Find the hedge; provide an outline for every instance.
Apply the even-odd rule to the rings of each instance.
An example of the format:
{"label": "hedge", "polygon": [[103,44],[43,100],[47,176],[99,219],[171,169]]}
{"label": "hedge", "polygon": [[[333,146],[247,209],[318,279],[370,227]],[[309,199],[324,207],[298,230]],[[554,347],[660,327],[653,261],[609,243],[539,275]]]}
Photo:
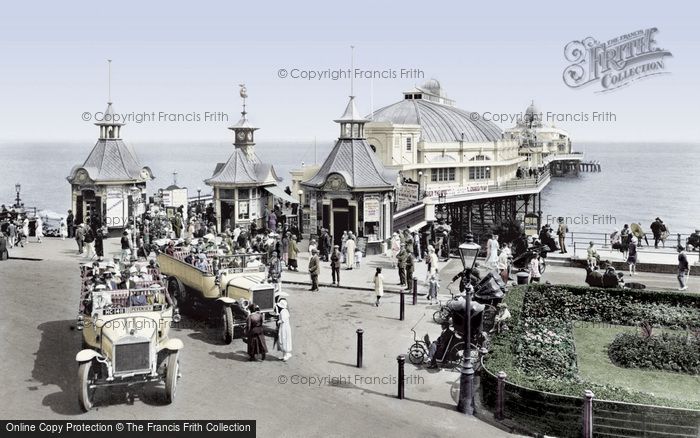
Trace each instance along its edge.
{"label": "hedge", "polygon": [[643,368],[686,373],[695,375],[700,374],[700,337],[693,335],[670,334],[666,333],[645,337],[635,333],[622,333],[617,335],[608,348],[608,355],[612,362],[618,366],[630,368]]}

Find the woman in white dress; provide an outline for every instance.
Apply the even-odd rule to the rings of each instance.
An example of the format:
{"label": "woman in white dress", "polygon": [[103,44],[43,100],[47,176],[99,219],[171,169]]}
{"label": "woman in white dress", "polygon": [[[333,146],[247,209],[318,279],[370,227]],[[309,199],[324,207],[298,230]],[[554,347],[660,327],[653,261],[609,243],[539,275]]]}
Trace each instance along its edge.
{"label": "woman in white dress", "polygon": [[280,299],[277,304],[278,308],[280,309],[278,323],[278,350],[283,353],[281,360],[286,362],[292,355],[292,340],[290,320],[290,315],[287,306],[287,301],[284,299]]}
{"label": "woman in white dress", "polygon": [[29,239],[29,222],[28,218],[25,217],[22,227],[22,232],[24,236],[25,241],[28,243]]}
{"label": "woman in white dress", "polygon": [[376,299],[375,306],[379,308],[381,297],[383,296],[384,292],[383,284],[384,280],[382,273],[382,268],[377,266],[374,278],[373,277],[374,288]]}
{"label": "woman in white dress", "polygon": [[497,235],[490,235],[487,244],[487,251],[486,266],[491,270],[497,270],[498,264],[498,250],[499,246],[498,244]]}
{"label": "woman in white dress", "polygon": [[355,262],[355,255],[356,243],[354,239],[354,235],[352,233],[348,233],[348,238],[345,244],[346,246],[346,257],[347,269],[353,269]]}
{"label": "woman in white dress", "polygon": [[43,232],[43,222],[41,218],[42,217],[37,217],[35,224],[35,235],[39,244],[40,243],[42,242]]}
{"label": "woman in white dress", "polygon": [[391,252],[392,268],[396,268],[396,262],[398,253],[400,252],[401,242],[398,232],[394,232],[391,239]]}
{"label": "woman in white dress", "polygon": [[66,222],[64,218],[61,218],[60,224],[59,229],[60,227],[60,235],[63,241],[67,236],[67,226]]}

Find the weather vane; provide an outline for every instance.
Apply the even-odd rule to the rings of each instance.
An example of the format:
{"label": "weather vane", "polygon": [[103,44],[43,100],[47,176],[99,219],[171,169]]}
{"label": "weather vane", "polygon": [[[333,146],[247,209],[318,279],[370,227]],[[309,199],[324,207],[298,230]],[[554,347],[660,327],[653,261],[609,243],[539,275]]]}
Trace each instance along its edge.
{"label": "weather vane", "polygon": [[240,89],[239,93],[241,98],[243,99],[243,111],[242,113],[245,118],[246,110],[246,103],[245,101],[248,96],[247,91],[245,84],[239,84]]}

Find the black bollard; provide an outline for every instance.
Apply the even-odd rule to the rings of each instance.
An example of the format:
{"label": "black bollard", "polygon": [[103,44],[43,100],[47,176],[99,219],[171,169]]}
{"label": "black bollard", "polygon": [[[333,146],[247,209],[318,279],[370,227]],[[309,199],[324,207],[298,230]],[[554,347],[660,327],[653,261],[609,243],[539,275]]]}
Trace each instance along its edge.
{"label": "black bollard", "polygon": [[400,293],[400,320],[403,321],[405,317],[405,294],[402,290]]}
{"label": "black bollard", "polygon": [[404,373],[405,355],[397,355],[398,369],[398,399],[405,399],[404,384]]}
{"label": "black bollard", "polygon": [[417,297],[418,281],[417,277],[414,277],[412,280],[412,292],[413,304],[414,306],[417,305]]}
{"label": "black bollard", "polygon": [[356,330],[357,336],[357,368],[362,368],[363,356],[363,329],[360,328]]}

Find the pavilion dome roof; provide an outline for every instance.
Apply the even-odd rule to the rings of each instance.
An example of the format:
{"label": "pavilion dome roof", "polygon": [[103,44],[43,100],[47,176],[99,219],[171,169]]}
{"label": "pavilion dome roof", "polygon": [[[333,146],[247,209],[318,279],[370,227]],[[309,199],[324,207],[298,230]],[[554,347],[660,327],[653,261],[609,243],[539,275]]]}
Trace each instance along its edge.
{"label": "pavilion dome roof", "polygon": [[502,131],[494,122],[483,120],[480,114],[464,110],[448,105],[424,99],[405,99],[375,111],[369,118],[374,122],[387,122],[398,125],[421,125],[421,138],[428,142],[438,143],[459,141],[472,142],[489,142],[498,140],[502,138]]}

